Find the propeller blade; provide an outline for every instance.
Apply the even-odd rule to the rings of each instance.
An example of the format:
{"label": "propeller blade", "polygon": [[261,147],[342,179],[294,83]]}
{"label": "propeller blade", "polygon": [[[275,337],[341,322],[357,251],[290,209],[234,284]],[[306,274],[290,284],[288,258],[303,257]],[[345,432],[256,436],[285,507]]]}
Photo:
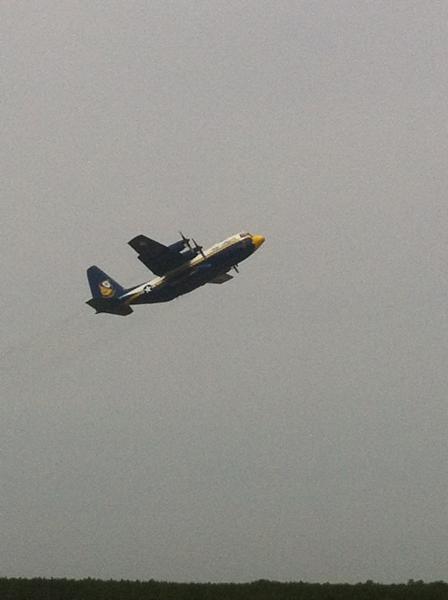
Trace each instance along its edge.
{"label": "propeller blade", "polygon": [[203,251],[203,247],[200,245],[192,238],[192,241],[196,250],[205,258],[206,258],[205,254]]}
{"label": "propeller blade", "polygon": [[191,250],[192,250],[191,243],[190,244],[190,239],[185,236],[180,230],[179,233],[179,234],[186,247],[187,247]]}

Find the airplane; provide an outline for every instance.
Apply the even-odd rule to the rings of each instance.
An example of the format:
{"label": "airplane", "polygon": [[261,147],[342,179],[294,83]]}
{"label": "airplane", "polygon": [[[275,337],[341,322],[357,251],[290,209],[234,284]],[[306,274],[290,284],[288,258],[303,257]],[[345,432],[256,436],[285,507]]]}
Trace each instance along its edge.
{"label": "airplane", "polygon": [[192,238],[185,237],[183,233],[179,232],[181,239],[167,246],[149,238],[144,235],[138,235],[127,243],[138,253],[138,258],[156,277],[142,284],[126,289],[96,266],[91,266],[86,270],[92,296],[86,303],[96,310],[96,314],[103,313],[125,316],[134,312],[130,305],[136,305],[166,302],[191,291],[207,283],[222,284],[234,278],[228,272],[233,269],[238,272],[238,264],[254,253],[265,242],[265,237],[244,232],[233,235],[205,250]]}

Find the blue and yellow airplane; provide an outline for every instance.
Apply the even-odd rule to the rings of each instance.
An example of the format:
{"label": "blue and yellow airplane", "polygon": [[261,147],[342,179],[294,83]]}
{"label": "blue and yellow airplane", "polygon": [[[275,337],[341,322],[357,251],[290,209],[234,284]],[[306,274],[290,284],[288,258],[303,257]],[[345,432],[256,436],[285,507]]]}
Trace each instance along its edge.
{"label": "blue and yellow airplane", "polygon": [[254,235],[244,232],[236,234],[204,250],[195,240],[187,238],[180,232],[181,239],[173,244],[166,246],[143,235],[138,235],[128,243],[138,254],[139,260],[157,276],[153,279],[140,285],[125,289],[96,266],[90,266],[86,272],[93,298],[86,302],[98,312],[126,316],[133,312],[132,305],[166,302],[208,283],[222,284],[233,278],[228,272],[233,269],[238,273],[238,264],[256,251],[266,239],[261,235]]}

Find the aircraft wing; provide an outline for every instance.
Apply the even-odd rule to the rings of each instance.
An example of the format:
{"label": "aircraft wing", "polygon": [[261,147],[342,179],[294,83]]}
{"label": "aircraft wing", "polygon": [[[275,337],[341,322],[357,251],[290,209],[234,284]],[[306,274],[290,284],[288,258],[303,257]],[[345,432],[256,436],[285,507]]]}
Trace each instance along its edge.
{"label": "aircraft wing", "polygon": [[217,276],[213,279],[208,282],[209,283],[221,284],[233,279],[233,276],[230,275],[226,273],[224,273]]}
{"label": "aircraft wing", "polygon": [[185,262],[185,258],[178,252],[162,244],[143,235],[138,235],[127,243],[138,253],[138,257],[141,262],[156,275],[161,276],[181,265]]}

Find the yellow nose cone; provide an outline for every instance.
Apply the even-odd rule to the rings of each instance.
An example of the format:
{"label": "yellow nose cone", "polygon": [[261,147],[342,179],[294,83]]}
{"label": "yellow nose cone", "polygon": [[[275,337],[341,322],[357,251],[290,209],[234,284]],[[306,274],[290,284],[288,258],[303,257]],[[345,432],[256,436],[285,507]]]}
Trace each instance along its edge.
{"label": "yellow nose cone", "polygon": [[252,242],[256,249],[257,249],[264,243],[265,239],[265,237],[261,235],[253,235],[252,238]]}

